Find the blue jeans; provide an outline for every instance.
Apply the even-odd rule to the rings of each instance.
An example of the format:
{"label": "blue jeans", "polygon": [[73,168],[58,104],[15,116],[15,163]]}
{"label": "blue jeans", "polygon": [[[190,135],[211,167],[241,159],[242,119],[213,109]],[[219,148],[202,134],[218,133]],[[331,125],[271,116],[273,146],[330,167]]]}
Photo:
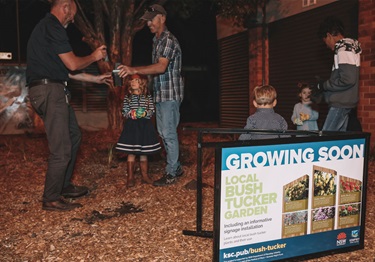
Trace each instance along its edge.
{"label": "blue jeans", "polygon": [[45,183],[43,197],[44,202],[56,201],[60,198],[62,189],[69,185],[72,177],[77,155],[81,140],[81,134],[74,111],[66,101],[63,84],[49,84],[32,87],[29,91],[29,95],[31,103],[35,111],[42,119],[44,123],[50,153],[48,160],[48,166],[45,179]]}
{"label": "blue jeans", "polygon": [[348,115],[351,110],[351,108],[339,108],[331,107],[329,110],[328,114],[326,119],[322,130],[325,131],[346,131],[348,123],[349,115]]}
{"label": "blue jeans", "polygon": [[162,138],[167,155],[167,160],[166,171],[168,174],[175,175],[176,171],[180,164],[179,160],[179,144],[177,130],[180,118],[180,114],[179,109],[181,102],[174,100],[170,100],[172,101],[159,102],[155,104],[156,110],[156,119],[157,129],[160,136]]}

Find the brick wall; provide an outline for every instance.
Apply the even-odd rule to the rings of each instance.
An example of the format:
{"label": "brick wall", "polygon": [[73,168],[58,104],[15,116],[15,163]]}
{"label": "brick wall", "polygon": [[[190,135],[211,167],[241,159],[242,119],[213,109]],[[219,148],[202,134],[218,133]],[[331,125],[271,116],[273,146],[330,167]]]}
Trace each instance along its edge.
{"label": "brick wall", "polygon": [[375,7],[375,0],[359,0],[359,24],[358,39],[361,44],[362,50],[361,58],[360,81],[360,99],[358,107],[358,115],[363,127],[363,132],[371,132],[371,148],[375,146]]}
{"label": "brick wall", "polygon": [[250,55],[249,64],[250,71],[249,74],[250,95],[249,99],[250,109],[250,114],[255,113],[256,109],[253,105],[253,91],[255,87],[264,84],[269,84],[269,68],[268,55],[269,57],[268,50],[268,39],[266,39],[264,47],[265,51],[265,72],[263,72],[263,61],[262,56],[263,58],[262,28],[258,27],[249,30],[249,57]]}
{"label": "brick wall", "polygon": [[[358,39],[361,44],[362,50],[361,58],[360,81],[360,99],[358,107],[358,116],[362,125],[363,131],[371,133],[371,148],[375,147],[375,0],[359,0],[359,8]],[[262,65],[261,54],[262,50],[261,41],[261,33],[260,28],[250,30],[250,43],[257,43],[250,46],[250,54],[252,54],[250,61],[250,68],[256,68],[256,70],[250,70],[250,92],[252,92],[254,87],[262,83]],[[268,83],[268,55],[266,61],[266,83]],[[268,41],[266,44],[266,54],[268,54]]]}

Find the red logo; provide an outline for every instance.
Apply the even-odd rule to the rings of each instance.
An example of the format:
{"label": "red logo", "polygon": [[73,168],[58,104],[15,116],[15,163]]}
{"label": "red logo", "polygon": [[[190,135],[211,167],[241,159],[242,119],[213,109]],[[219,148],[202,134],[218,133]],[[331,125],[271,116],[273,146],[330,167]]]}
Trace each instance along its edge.
{"label": "red logo", "polygon": [[346,239],[346,234],[343,232],[342,231],[339,235],[338,233],[337,240],[341,240]]}

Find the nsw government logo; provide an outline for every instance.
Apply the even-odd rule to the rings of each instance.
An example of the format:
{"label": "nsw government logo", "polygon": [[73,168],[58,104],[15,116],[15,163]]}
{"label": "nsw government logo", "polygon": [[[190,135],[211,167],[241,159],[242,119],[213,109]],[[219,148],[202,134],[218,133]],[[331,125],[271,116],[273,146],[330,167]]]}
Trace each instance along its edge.
{"label": "nsw government logo", "polygon": [[346,237],[347,237],[345,233],[343,232],[339,233],[337,236],[337,240],[336,244],[337,246],[341,246],[346,244]]}

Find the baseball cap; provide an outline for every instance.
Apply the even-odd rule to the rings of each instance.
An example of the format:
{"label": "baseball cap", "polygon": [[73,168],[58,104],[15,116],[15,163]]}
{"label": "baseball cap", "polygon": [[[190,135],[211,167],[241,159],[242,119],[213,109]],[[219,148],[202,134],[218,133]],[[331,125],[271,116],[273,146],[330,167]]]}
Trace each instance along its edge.
{"label": "baseball cap", "polygon": [[167,15],[167,13],[163,7],[163,6],[156,4],[152,4],[154,5],[149,6],[146,10],[144,14],[140,19],[146,20],[148,21],[153,19],[156,15],[161,14],[165,16]]}

